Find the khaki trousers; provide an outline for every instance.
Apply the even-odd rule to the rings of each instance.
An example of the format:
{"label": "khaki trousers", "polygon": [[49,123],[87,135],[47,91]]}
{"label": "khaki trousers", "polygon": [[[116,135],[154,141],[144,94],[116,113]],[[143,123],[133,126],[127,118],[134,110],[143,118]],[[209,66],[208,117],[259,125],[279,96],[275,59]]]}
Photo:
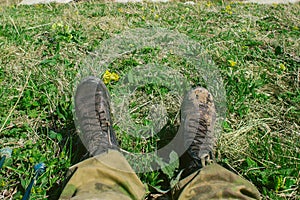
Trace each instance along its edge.
{"label": "khaki trousers", "polygon": [[[88,199],[99,200],[125,200],[136,199],[140,200],[145,198],[146,194],[146,188],[134,172],[122,154],[115,150],[111,150],[106,153],[88,159],[71,167],[69,171],[75,171],[63,191],[60,197],[61,200],[69,199],[74,200],[83,200]],[[243,199],[247,200],[254,199],[260,199],[260,195],[257,189],[251,183],[217,164],[211,164],[192,174],[179,182],[179,184],[173,189],[176,196],[175,198],[180,200],[193,199]]]}

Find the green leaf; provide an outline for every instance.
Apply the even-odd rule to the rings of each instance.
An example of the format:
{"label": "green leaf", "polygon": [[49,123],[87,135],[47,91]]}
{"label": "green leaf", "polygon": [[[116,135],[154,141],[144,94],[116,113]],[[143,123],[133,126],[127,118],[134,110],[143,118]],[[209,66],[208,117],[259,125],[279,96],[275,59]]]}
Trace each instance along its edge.
{"label": "green leaf", "polygon": [[248,166],[251,167],[257,167],[258,166],[256,162],[249,157],[247,157],[246,160]]}
{"label": "green leaf", "polygon": [[179,160],[178,156],[176,152],[172,151],[169,156],[170,160],[169,163],[164,162],[162,159],[158,159],[157,162],[161,167],[161,169],[165,175],[167,175],[170,180],[172,179],[176,170],[179,166]]}
{"label": "green leaf", "polygon": [[128,80],[129,83],[134,83],[134,81],[133,77],[132,72],[130,72],[127,74]]}
{"label": "green leaf", "polygon": [[50,133],[49,136],[51,139],[55,139],[56,137],[56,135],[57,133],[51,130],[49,133]]}
{"label": "green leaf", "polygon": [[61,139],[63,139],[61,134],[57,133],[56,138],[59,142],[63,140]]}

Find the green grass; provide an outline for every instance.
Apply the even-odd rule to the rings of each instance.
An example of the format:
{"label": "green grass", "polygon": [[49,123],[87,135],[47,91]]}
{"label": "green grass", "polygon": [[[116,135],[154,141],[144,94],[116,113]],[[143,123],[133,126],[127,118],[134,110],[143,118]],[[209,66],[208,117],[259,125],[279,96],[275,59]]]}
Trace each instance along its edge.
{"label": "green grass", "polygon": [[[73,122],[72,107],[72,98],[76,75],[84,66],[82,61],[89,53],[98,49],[103,41],[123,31],[135,28],[161,27],[177,31],[200,43],[221,71],[227,95],[227,118],[218,143],[219,163],[229,169],[238,173],[255,184],[265,199],[300,199],[299,189],[300,179],[300,130],[299,111],[300,97],[299,82],[300,50],[299,3],[294,5],[257,5],[214,1],[214,3],[200,2],[193,6],[188,6],[181,3],[159,4],[103,4],[99,2],[83,2],[75,4],[61,5],[11,6],[0,7],[0,148],[9,147],[13,148],[13,153],[0,172],[0,197],[6,199],[20,199],[33,174],[33,164],[44,161],[48,168],[37,182],[32,194],[32,199],[55,199],[59,193],[67,169],[79,159],[81,151]],[[166,95],[168,91],[163,87],[150,84],[138,90],[129,105],[135,108],[130,117],[139,124],[147,125],[149,108],[140,106],[147,101],[166,101],[169,118],[168,125],[163,132],[174,133],[179,124],[178,119],[179,106],[176,97]],[[121,76],[136,66],[152,62],[164,63],[178,70],[183,66],[182,72],[194,86],[202,82],[193,75],[193,68],[183,60],[170,55],[163,59],[158,49],[147,48],[142,51],[127,55],[113,62],[109,69]],[[147,152],[156,147],[159,138],[154,138],[150,141],[141,139],[133,144],[131,136],[120,131],[119,127],[115,126],[123,148],[133,152]],[[167,179],[159,172],[139,174],[143,181],[155,186],[166,187],[161,181]],[[108,86],[112,92],[117,83],[113,81]],[[170,138],[166,133],[160,136]]]}

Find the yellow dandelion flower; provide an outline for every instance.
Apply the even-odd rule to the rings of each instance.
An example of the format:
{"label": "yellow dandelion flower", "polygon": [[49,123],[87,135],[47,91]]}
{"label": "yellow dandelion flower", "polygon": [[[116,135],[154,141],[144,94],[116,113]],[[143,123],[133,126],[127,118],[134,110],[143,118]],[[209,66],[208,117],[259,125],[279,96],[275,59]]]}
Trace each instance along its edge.
{"label": "yellow dandelion flower", "polygon": [[225,9],[225,12],[231,15],[233,13],[230,5],[227,5]]}
{"label": "yellow dandelion flower", "polygon": [[34,158],[30,157],[29,159],[30,163],[34,163],[36,160]]}
{"label": "yellow dandelion flower", "polygon": [[232,67],[236,66],[237,62],[232,60],[228,60],[230,66]]}
{"label": "yellow dandelion flower", "polygon": [[123,11],[123,9],[122,8],[118,8],[118,12],[122,13]]}
{"label": "yellow dandelion flower", "polygon": [[107,84],[112,81],[118,81],[120,77],[119,76],[119,75],[113,72],[112,74],[109,70],[106,70],[103,76],[103,80],[105,84]]}
{"label": "yellow dandelion flower", "polygon": [[283,71],[285,71],[286,70],[286,66],[284,64],[280,63],[279,66],[279,68]]}
{"label": "yellow dandelion flower", "polygon": [[57,23],[53,23],[51,27],[51,29],[55,31],[56,30],[63,27],[63,24],[59,22]]}
{"label": "yellow dandelion flower", "polygon": [[211,7],[213,5],[212,2],[211,3],[210,1],[206,3],[207,8],[208,7]]}
{"label": "yellow dandelion flower", "polygon": [[4,187],[6,184],[4,180],[3,179],[0,183],[0,186]]}
{"label": "yellow dandelion flower", "polygon": [[59,28],[63,27],[63,23],[59,23],[61,22],[57,23],[57,27],[61,27]]}
{"label": "yellow dandelion flower", "polygon": [[56,22],[55,24],[54,22],[51,27],[52,30],[56,30],[57,26]]}

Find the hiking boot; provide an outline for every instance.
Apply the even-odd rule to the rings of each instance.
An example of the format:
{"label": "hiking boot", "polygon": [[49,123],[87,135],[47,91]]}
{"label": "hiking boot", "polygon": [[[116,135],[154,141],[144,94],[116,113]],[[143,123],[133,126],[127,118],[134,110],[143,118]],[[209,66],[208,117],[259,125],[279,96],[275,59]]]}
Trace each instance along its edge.
{"label": "hiking boot", "polygon": [[181,108],[181,124],[179,130],[179,134],[183,135],[184,144],[184,148],[187,149],[185,153],[181,159],[181,168],[184,169],[182,176],[183,178],[189,175],[207,165],[215,161],[214,150],[216,139],[214,133],[214,127],[216,116],[215,108],[212,95],[204,88],[197,87],[188,92],[183,101]]}
{"label": "hiking boot", "polygon": [[108,149],[118,149],[118,143],[114,132],[112,127],[112,123],[110,113],[110,99],[109,94],[106,87],[103,82],[99,79],[95,77],[87,77],[81,81],[77,88],[75,96],[75,112],[77,125],[79,126],[80,136],[81,140],[91,155],[94,156],[108,151]]}

